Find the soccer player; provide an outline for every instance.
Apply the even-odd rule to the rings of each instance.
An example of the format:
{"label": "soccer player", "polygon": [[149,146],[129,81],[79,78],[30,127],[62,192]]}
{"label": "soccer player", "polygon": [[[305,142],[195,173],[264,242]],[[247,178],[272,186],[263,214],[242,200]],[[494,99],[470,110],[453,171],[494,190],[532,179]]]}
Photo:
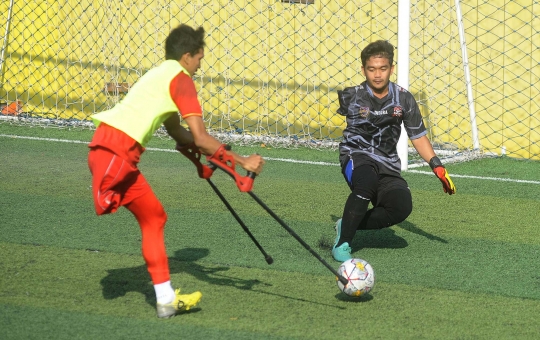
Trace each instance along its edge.
{"label": "soccer player", "polygon": [[[199,68],[204,54],[204,30],[201,26],[197,29],[182,24],[171,31],[165,42],[165,61],[142,76],[133,86],[122,101],[109,110],[93,115],[92,118],[97,127],[89,148],[88,162],[92,177],[94,204],[97,215],[113,213],[121,206],[125,206],[135,217],[140,227],[142,235],[142,254],[155,289],[157,304],[157,316],[161,318],[171,317],[181,311],[188,310],[197,304],[203,295],[199,292],[180,295],[180,289],[172,289],[164,238],[164,228],[167,216],[162,205],[137,167],[141,155],[154,132],[163,124],[167,132],[176,142],[177,149],[184,147],[198,148],[203,154],[213,155],[219,150],[223,151],[245,170],[259,174],[265,161],[258,155],[243,157],[231,151],[224,151],[224,145],[207,133],[202,116],[202,111],[192,77]],[[180,116],[187,123],[189,130],[180,125]]]}
{"label": "soccer player", "polygon": [[[346,117],[347,125],[343,133],[343,139],[339,146],[339,158],[343,175],[351,190],[344,207],[342,218],[337,221],[336,226],[337,235],[332,250],[334,260],[342,262],[351,258],[351,243],[357,230],[378,229],[389,227],[405,220],[412,211],[412,197],[406,181],[401,177],[401,163],[397,153],[397,145],[403,123],[408,136],[417,152],[430,166],[442,183],[444,192],[453,195],[456,189],[444,166],[436,155],[430,142],[417,104],[411,93],[389,80],[393,72],[394,47],[387,41],[380,40],[368,44],[361,53],[362,71],[366,81],[357,86],[346,88],[338,93],[340,107],[337,112]],[[371,201],[372,209],[367,208]]]}

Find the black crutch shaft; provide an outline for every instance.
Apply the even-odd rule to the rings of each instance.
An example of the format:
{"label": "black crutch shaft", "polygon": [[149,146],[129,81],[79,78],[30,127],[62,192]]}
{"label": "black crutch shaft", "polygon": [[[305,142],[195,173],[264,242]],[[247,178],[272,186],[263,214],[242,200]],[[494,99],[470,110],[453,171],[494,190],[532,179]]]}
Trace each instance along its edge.
{"label": "black crutch shaft", "polygon": [[207,181],[215,192],[229,210],[233,216],[241,226],[264,256],[266,261],[269,265],[273,263],[273,258],[269,255],[266,252],[255,238],[248,228],[241,219],[219,190],[212,181],[208,177]]}
{"label": "black crutch shaft", "polygon": [[307,250],[314,256],[334,274],[345,286],[348,284],[348,280],[342,276],[331,266],[316,252],[297,234],[280,218],[261,200],[251,191],[248,191],[248,194],[262,207],[284,228]]}

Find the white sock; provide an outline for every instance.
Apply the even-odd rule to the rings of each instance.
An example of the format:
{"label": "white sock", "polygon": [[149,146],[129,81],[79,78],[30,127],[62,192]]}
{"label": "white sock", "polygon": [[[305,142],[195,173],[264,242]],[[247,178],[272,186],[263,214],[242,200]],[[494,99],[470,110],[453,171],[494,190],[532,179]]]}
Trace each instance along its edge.
{"label": "white sock", "polygon": [[167,304],[172,302],[175,298],[175,294],[170,281],[166,281],[166,282],[154,285],[156,296],[157,303],[162,304]]}

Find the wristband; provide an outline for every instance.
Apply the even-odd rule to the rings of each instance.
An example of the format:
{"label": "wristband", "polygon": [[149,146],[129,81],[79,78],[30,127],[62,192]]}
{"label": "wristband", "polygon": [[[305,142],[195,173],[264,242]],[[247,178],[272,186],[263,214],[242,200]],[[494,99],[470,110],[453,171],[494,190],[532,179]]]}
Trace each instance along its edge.
{"label": "wristband", "polygon": [[432,170],[437,167],[444,167],[442,163],[438,157],[436,156],[433,156],[429,162],[429,166],[430,166]]}

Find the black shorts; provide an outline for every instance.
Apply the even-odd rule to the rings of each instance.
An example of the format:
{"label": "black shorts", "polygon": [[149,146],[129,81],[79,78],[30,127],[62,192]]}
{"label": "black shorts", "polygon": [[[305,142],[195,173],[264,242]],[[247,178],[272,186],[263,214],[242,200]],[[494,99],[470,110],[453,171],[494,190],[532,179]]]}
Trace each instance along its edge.
{"label": "black shorts", "polygon": [[[410,193],[407,181],[398,174],[379,173],[379,167],[369,162],[363,162],[362,164],[354,163],[350,160],[342,166],[342,173],[349,186],[351,191],[355,191],[355,180],[361,183],[366,187],[365,190],[361,190],[361,195],[365,197],[369,197],[374,206],[378,206],[381,200],[388,193],[395,190],[405,190]],[[365,180],[371,177],[376,178],[376,182]]]}
{"label": "black shorts", "polygon": [[410,191],[407,183],[401,176],[397,176],[381,175],[379,178],[379,184],[376,196],[372,199],[372,203],[374,206],[378,206],[380,202],[379,202],[381,198],[385,197],[387,193],[391,191],[398,190],[403,190]]}

